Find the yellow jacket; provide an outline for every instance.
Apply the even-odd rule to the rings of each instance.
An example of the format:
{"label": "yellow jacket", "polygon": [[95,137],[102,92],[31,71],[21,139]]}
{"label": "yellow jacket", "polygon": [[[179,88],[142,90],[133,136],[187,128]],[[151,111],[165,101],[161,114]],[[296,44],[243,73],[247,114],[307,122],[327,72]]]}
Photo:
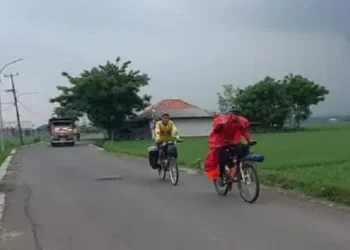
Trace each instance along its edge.
{"label": "yellow jacket", "polygon": [[178,133],[178,131],[174,123],[170,120],[167,125],[165,125],[160,121],[156,122],[155,131],[155,140],[156,142],[161,141],[166,142],[170,141],[174,139],[180,139],[180,137]]}

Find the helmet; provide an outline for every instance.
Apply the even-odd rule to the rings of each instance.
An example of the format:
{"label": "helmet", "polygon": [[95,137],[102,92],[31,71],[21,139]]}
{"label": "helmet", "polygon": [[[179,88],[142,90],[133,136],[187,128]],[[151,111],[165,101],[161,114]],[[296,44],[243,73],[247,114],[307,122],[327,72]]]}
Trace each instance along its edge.
{"label": "helmet", "polygon": [[241,108],[238,106],[232,106],[229,111],[229,113],[235,114],[236,115],[240,115],[242,112]]}
{"label": "helmet", "polygon": [[170,114],[165,112],[163,113],[162,113],[161,117],[166,117],[164,116],[170,117]]}

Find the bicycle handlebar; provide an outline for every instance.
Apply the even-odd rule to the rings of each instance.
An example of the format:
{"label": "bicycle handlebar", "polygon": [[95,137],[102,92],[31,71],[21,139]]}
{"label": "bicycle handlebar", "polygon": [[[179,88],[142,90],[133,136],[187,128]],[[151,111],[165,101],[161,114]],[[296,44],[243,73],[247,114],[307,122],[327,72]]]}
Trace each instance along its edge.
{"label": "bicycle handlebar", "polygon": [[252,141],[247,143],[248,146],[252,146],[257,145],[257,141]]}
{"label": "bicycle handlebar", "polygon": [[180,139],[181,140],[173,140],[161,143],[163,144],[161,145],[166,145],[180,143],[184,141]]}
{"label": "bicycle handlebar", "polygon": [[[241,144],[246,145],[250,147],[251,146],[253,146],[257,144],[257,141],[252,141],[250,142],[243,143]],[[226,143],[226,146],[236,146],[240,144],[241,143]]]}

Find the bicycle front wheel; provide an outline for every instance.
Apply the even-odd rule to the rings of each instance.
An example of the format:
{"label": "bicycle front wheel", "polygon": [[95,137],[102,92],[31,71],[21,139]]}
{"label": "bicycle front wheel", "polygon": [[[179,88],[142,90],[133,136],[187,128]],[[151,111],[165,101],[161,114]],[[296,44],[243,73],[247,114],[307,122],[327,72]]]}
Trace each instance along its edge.
{"label": "bicycle front wheel", "polygon": [[240,195],[244,201],[249,203],[253,203],[258,199],[260,191],[260,183],[258,175],[254,165],[247,163],[243,162],[242,169],[242,173],[240,170],[238,181],[238,187],[240,194]]}
{"label": "bicycle front wheel", "polygon": [[159,177],[161,180],[165,180],[166,176],[166,171],[162,163],[161,167],[160,165],[158,171]]}
{"label": "bicycle front wheel", "polygon": [[178,184],[179,178],[179,173],[177,161],[175,157],[170,157],[169,162],[169,173],[172,184],[175,186]]}

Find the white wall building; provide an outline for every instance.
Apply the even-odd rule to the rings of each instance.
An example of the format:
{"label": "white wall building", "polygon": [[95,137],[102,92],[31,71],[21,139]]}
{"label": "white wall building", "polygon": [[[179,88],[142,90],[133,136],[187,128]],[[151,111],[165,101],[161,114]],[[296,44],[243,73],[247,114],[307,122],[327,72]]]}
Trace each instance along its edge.
{"label": "white wall building", "polygon": [[167,99],[162,101],[157,104],[153,105],[147,109],[138,116],[137,120],[146,120],[148,125],[145,127],[136,129],[138,130],[139,137],[146,138],[150,137],[154,138],[154,117],[160,117],[164,113],[169,113],[172,120],[173,120],[177,127],[181,136],[184,137],[193,137],[208,136],[212,126],[212,121],[213,113],[200,108],[194,105],[188,103],[180,99]]}

